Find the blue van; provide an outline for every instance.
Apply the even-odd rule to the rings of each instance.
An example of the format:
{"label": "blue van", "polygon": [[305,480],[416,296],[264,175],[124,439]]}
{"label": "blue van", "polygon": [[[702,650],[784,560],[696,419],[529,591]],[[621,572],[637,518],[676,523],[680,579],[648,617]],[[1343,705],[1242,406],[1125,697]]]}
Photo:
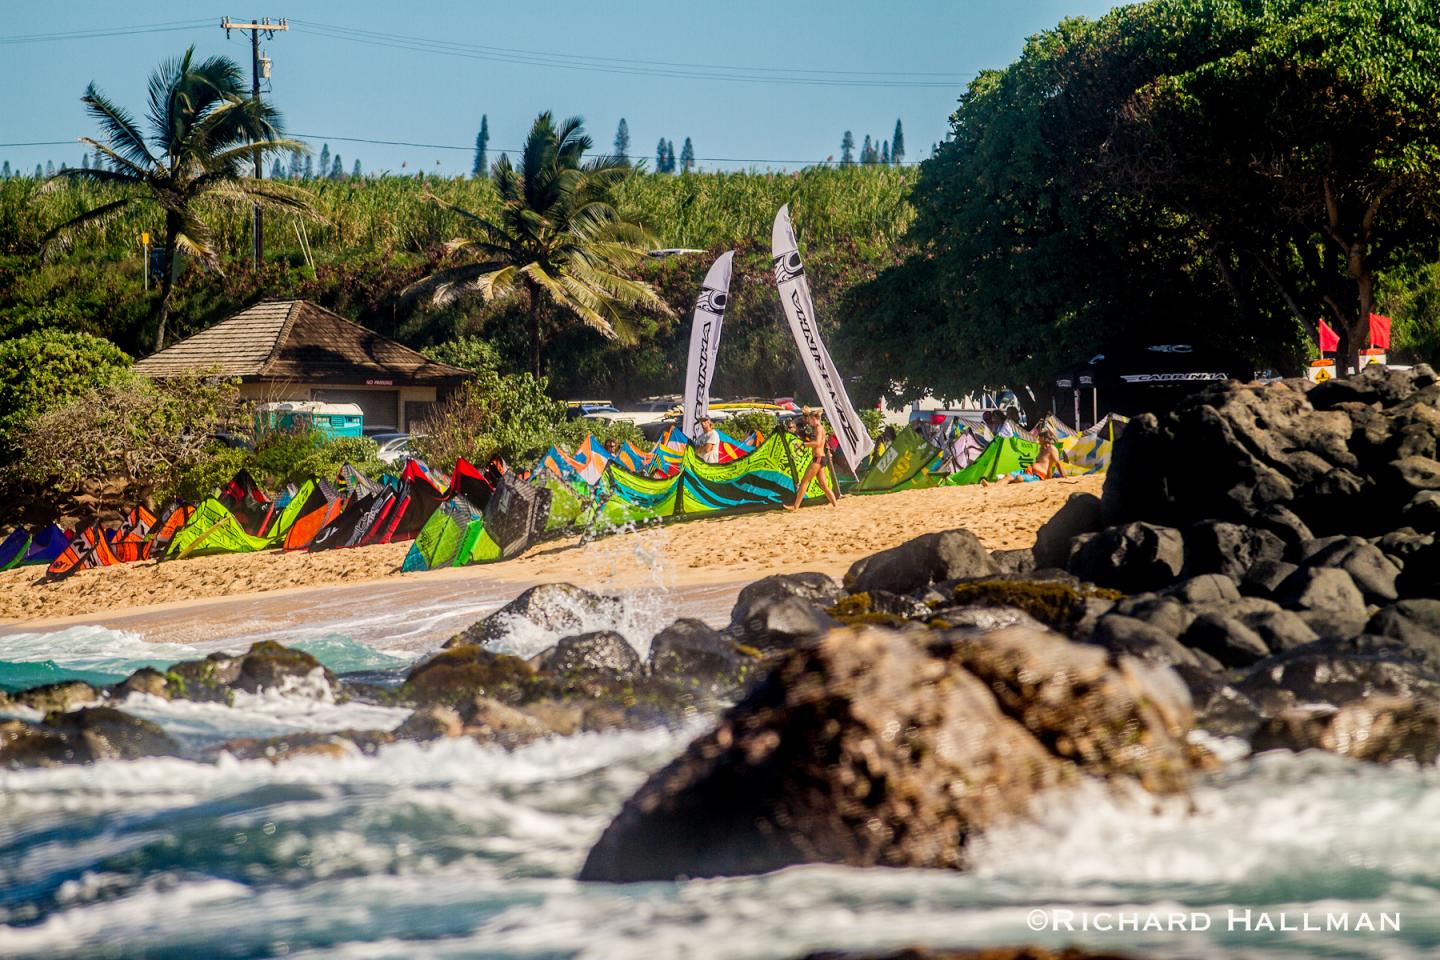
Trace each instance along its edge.
{"label": "blue van", "polygon": [[331,403],[316,401],[285,401],[258,404],[255,410],[256,430],[276,430],[285,431],[311,429],[317,430],[328,439],[363,436],[363,411],[359,405],[351,403]]}

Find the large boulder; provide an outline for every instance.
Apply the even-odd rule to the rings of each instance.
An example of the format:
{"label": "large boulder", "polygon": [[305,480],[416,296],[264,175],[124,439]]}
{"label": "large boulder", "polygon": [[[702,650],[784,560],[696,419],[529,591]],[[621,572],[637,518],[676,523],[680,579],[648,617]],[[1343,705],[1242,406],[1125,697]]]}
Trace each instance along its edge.
{"label": "large boulder", "polygon": [[1185,566],[1191,575],[1212,573],[1223,574],[1237,581],[1243,581],[1250,570],[1258,563],[1264,561],[1279,561],[1283,559],[1286,544],[1279,536],[1266,529],[1216,520],[1206,520],[1184,529]]}
{"label": "large boulder", "polygon": [[400,693],[402,698],[420,705],[454,705],[465,702],[478,695],[493,698],[505,703],[518,703],[533,696],[537,683],[535,669],[525,659],[495,652],[476,644],[465,644],[445,648],[410,669]]}
{"label": "large boulder", "polygon": [[566,677],[601,678],[611,680],[624,680],[640,674],[642,662],[634,649],[622,635],[612,631],[597,631],[563,638],[537,658],[536,665],[540,673]]}
{"label": "large boulder", "polygon": [[976,831],[1023,815],[1038,792],[1075,781],[1077,773],[1128,780],[1163,792],[1184,788],[1191,764],[1184,738],[1190,722],[1187,694],[1175,677],[1043,630],[1015,626],[979,639],[964,631],[927,643],[910,633],[873,627],[839,630],[787,655],[760,685],[633,796],[591,851],[580,878],[618,882],[757,873],[805,862],[963,868],[965,843]]}
{"label": "large boulder", "polygon": [[1000,570],[978,539],[969,530],[957,529],[936,533],[924,534],[898,546],[856,561],[847,572],[844,579],[845,587],[852,593],[880,591],[902,594],[922,589],[935,582],[998,574]]}
{"label": "large boulder", "polygon": [[1084,580],[1128,593],[1156,590],[1174,583],[1184,568],[1184,542],[1179,530],[1140,522],[1114,527],[1074,539],[1067,569]]}
{"label": "large boulder", "polygon": [[1297,751],[1319,749],[1362,760],[1384,763],[1403,759],[1426,765],[1433,764],[1440,755],[1440,703],[1412,698],[1378,696],[1337,707],[1307,705],[1286,710],[1262,724],[1252,739],[1252,747],[1257,751],[1280,748]]}
{"label": "large boulder", "polygon": [[18,720],[0,721],[0,766],[11,767],[51,766],[73,763],[86,763],[104,760],[179,755],[178,745],[155,724],[110,707],[86,707],[68,712],[51,712],[39,723],[28,723]]}
{"label": "large boulder", "polygon": [[756,662],[754,657],[741,652],[732,638],[697,619],[681,618],[652,637],[646,664],[649,673],[654,679],[709,688],[730,688],[742,682]]}
{"label": "large boulder", "polygon": [[1057,512],[1037,530],[1033,551],[1035,568],[1060,568],[1064,566],[1069,555],[1071,540],[1076,536],[1097,531],[1104,526],[1100,498],[1088,493],[1073,493]]}
{"label": "large boulder", "polygon": [[341,685],[336,677],[307,652],[287,647],[275,641],[266,640],[255,643],[239,657],[217,652],[202,660],[177,663],[169,667],[158,680],[148,668],[133,675],[114,689],[116,694],[147,693],[171,699],[231,703],[237,691],[252,693],[274,690],[319,697],[331,697],[341,693]]}
{"label": "large boulder", "polygon": [[729,632],[741,644],[767,653],[785,650],[821,635],[838,624],[822,609],[835,603],[842,595],[840,587],[828,576],[816,572],[792,575],[774,575],[748,585],[740,591],[732,611]]}
{"label": "large boulder", "polygon": [[100,691],[83,681],[72,680],[43,685],[12,693],[0,692],[0,708],[25,708],[46,713],[57,711],[64,712],[85,704],[96,702],[100,699]]}
{"label": "large boulder", "polygon": [[618,619],[622,604],[618,598],[600,595],[569,583],[551,583],[529,588],[511,601],[446,642],[445,647],[469,644],[492,645],[505,641],[539,636],[552,642],[556,638],[612,626]]}
{"label": "large boulder", "polygon": [[1368,602],[1382,604],[1397,600],[1396,582],[1401,569],[1375,545],[1358,537],[1340,536],[1317,546],[1304,561],[1304,566],[1337,568],[1346,572]]}
{"label": "large boulder", "polygon": [[1251,666],[1235,685],[1238,691],[1252,701],[1267,716],[1274,716],[1289,708],[1311,704],[1339,705],[1381,695],[1440,700],[1440,673],[1396,639],[1365,635],[1341,640],[1324,639],[1281,653],[1275,653]]}

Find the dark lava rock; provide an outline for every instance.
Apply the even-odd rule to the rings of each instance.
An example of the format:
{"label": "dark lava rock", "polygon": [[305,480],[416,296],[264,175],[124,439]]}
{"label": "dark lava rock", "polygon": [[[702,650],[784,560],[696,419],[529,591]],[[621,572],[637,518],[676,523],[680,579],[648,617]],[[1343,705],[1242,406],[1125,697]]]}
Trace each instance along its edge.
{"label": "dark lava rock", "polygon": [[811,600],[776,589],[768,589],[748,596],[743,589],[733,610],[730,631],[739,643],[766,653],[785,650],[816,638],[839,624]]}
{"label": "dark lava rock", "polygon": [[1301,567],[1276,590],[1276,599],[1289,609],[1319,612],[1351,619],[1365,619],[1366,611],[1364,597],[1349,574],[1340,569],[1324,567]]}
{"label": "dark lava rock", "polygon": [[1240,593],[1236,581],[1227,575],[1213,573],[1195,576],[1176,584],[1163,592],[1187,604],[1200,604],[1240,600]]}
{"label": "dark lava rock", "polygon": [[580,633],[598,620],[614,620],[620,611],[621,601],[614,597],[598,595],[572,583],[540,584],[527,590],[511,601],[446,642],[445,647],[473,644],[486,645],[506,638],[520,621],[544,632],[559,635]]}
{"label": "dark lava rock", "polygon": [[1189,689],[1194,707],[1197,727],[1216,737],[1233,737],[1248,740],[1264,719],[1258,707],[1216,673],[1198,668],[1179,666],[1174,669]]}
{"label": "dark lava rock", "polygon": [[466,644],[443,649],[411,669],[401,690],[401,697],[422,705],[436,704],[453,705],[466,701],[477,695],[487,696],[505,703],[515,703],[532,696],[537,683],[534,667],[521,658],[488,650],[476,644]]}
{"label": "dark lava rock", "polygon": [[1111,614],[1100,618],[1088,642],[1098,645],[1116,654],[1124,654],[1155,663],[1177,666],[1183,665],[1198,668],[1218,668],[1219,664],[1211,659],[1201,660],[1199,654],[1180,642],[1175,635],[1136,618],[1119,614]]}
{"label": "dark lava rock", "polygon": [[153,723],[109,707],[87,707],[69,712],[51,712],[38,725],[15,720],[0,721],[0,766],[13,767],[51,766],[73,763],[86,763],[104,760],[178,755],[178,747],[162,729]]}
{"label": "dark lava rock", "polygon": [[143,694],[169,699],[170,695],[165,674],[152,668],[147,667],[139,669],[110,689],[111,696],[117,699],[123,699],[132,694]]}
{"label": "dark lava rock", "polygon": [[1283,582],[1299,569],[1297,565],[1281,560],[1260,560],[1246,572],[1241,581],[1242,589],[1247,593],[1271,598]]}
{"label": "dark lava rock", "polygon": [[698,619],[684,618],[676,621],[652,638],[647,659],[647,667],[652,677],[683,682],[695,682],[726,687],[740,683],[756,663],[755,658],[741,652],[731,638]]}
{"label": "dark lava rock", "polygon": [[837,630],[812,645],[790,652],[767,678],[671,764],[654,775],[626,805],[589,854],[580,879],[619,882],[758,873],[804,862],[962,868],[965,841],[979,829],[1023,815],[1037,792],[1071,781],[1076,771],[1137,781],[1155,790],[1183,789],[1190,769],[1188,697],[1176,678],[1044,631],[1014,627],[972,640],[923,644],[914,635],[873,627]]}
{"label": "dark lava rock", "polygon": [[844,592],[838,583],[828,575],[815,572],[772,575],[751,583],[742,588],[732,609],[731,629],[741,626],[751,606],[760,601],[788,597],[794,597],[820,607],[827,607],[836,602]]}
{"label": "dark lava rock", "polygon": [[1367,633],[1398,639],[1436,668],[1440,670],[1440,600],[1422,599],[1400,600],[1377,612],[1367,626]]}
{"label": "dark lava rock", "polygon": [[1067,568],[1083,580],[1128,593],[1138,593],[1168,586],[1179,577],[1184,565],[1184,543],[1179,530],[1139,522],[1120,527],[1113,527],[1075,539]]}
{"label": "dark lava rock", "polygon": [[563,638],[537,658],[536,665],[539,673],[571,679],[586,679],[620,681],[638,676],[642,669],[642,662],[634,649],[622,634],[611,631],[598,631]]}
{"label": "dark lava rock", "polygon": [[1284,711],[1262,724],[1252,739],[1253,750],[1284,749],[1296,751],[1319,749],[1362,760],[1385,763],[1403,759],[1426,765],[1433,764],[1440,755],[1440,705],[1432,701],[1401,697],[1377,696],[1337,707],[1298,707]]}
{"label": "dark lava rock", "polygon": [[1402,510],[1402,518],[1418,531],[1433,533],[1440,531],[1440,490],[1423,490],[1416,493]]}
{"label": "dark lava rock", "polygon": [[1382,604],[1397,599],[1396,582],[1400,569],[1375,545],[1357,537],[1341,537],[1319,549],[1306,559],[1305,565],[1339,568],[1347,573],[1368,602]]}
{"label": "dark lava rock", "polygon": [[39,686],[8,694],[0,690],[0,708],[30,708],[44,713],[68,711],[82,704],[92,703],[100,699],[100,691],[85,682],[72,680]]}
{"label": "dark lava rock", "polygon": [[1287,610],[1278,609],[1267,611],[1259,611],[1243,614],[1239,619],[1259,636],[1269,651],[1276,652],[1294,649],[1319,639],[1318,634],[1296,614]]}
{"label": "dark lava rock", "polygon": [[1209,655],[1226,668],[1248,666],[1268,656],[1270,652],[1264,640],[1253,630],[1237,619],[1212,613],[1201,613],[1186,631],[1181,640],[1185,645]]}
{"label": "dark lava rock", "polygon": [[1273,716],[1288,708],[1309,704],[1340,705],[1378,695],[1440,699],[1440,674],[1395,639],[1366,635],[1342,640],[1323,639],[1284,653],[1278,653],[1253,665],[1236,685],[1237,690],[1253,701],[1266,716]]}
{"label": "dark lava rock", "polygon": [[1223,574],[1237,581],[1243,581],[1250,570],[1263,561],[1278,561],[1283,558],[1285,543],[1279,536],[1265,529],[1220,521],[1210,520],[1192,525],[1184,530],[1185,566],[1188,574]]}
{"label": "dark lava rock", "polygon": [[979,577],[1000,573],[999,569],[979,540],[968,530],[956,529],[937,533],[924,534],[898,546],[856,561],[845,575],[844,585],[851,593],[881,590],[899,594],[911,593],[936,582],[971,577]]}
{"label": "dark lava rock", "polygon": [[268,640],[254,643],[245,654],[238,656],[215,653],[202,660],[174,664],[164,674],[164,692],[155,689],[154,677],[134,675],[121,684],[120,688],[139,689],[171,698],[205,702],[232,702],[235,690],[253,693],[268,689],[301,689],[317,681],[329,690],[331,695],[343,694],[339,681],[310,654]]}
{"label": "dark lava rock", "polygon": [[1064,567],[1069,556],[1071,540],[1078,535],[1098,531],[1104,526],[1100,498],[1088,493],[1076,493],[1070,495],[1058,511],[1037,530],[1035,544],[1033,548],[1034,564],[1036,568]]}
{"label": "dark lava rock", "polygon": [[[1021,548],[1017,549],[992,551],[990,555],[1000,573],[1024,575],[1034,572],[1038,566],[1035,553],[1029,549]],[[1057,564],[1050,564],[1049,566],[1057,566]]]}

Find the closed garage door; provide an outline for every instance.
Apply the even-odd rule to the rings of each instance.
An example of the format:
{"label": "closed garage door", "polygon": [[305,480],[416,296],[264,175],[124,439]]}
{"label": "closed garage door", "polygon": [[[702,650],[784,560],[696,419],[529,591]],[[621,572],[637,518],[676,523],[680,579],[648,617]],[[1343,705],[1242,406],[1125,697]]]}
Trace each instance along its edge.
{"label": "closed garage door", "polygon": [[370,390],[314,389],[313,400],[335,403],[353,403],[360,406],[364,415],[364,427],[367,432],[382,430],[395,431],[399,429],[398,401],[399,390]]}

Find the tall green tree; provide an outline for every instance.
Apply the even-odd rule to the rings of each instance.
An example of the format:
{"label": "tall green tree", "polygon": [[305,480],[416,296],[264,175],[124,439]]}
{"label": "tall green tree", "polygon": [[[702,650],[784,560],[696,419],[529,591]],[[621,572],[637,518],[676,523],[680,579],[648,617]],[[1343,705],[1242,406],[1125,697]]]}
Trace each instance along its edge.
{"label": "tall green tree", "polygon": [[843,135],[841,145],[841,150],[840,165],[843,167],[852,166],[855,161],[854,156],[855,142],[853,134],[850,130],[846,130]]}
{"label": "tall green tree", "polygon": [[357,157],[352,166],[351,176],[356,179],[361,178],[362,173],[361,163]]}
{"label": "tall green tree", "polygon": [[475,143],[475,149],[472,167],[472,177],[481,178],[486,176],[488,168],[487,153],[489,137],[488,124],[488,115],[482,113],[482,122]]}
{"label": "tall green tree", "polygon": [[413,294],[427,294],[437,303],[446,303],[465,291],[476,291],[488,300],[524,298],[532,375],[541,376],[546,343],[554,330],[576,320],[604,337],[624,342],[634,340],[633,320],[642,313],[673,315],[655,288],[628,275],[645,260],[654,240],[644,228],[621,217],[611,202],[612,189],[629,174],[629,167],[614,157],[583,161],[592,144],[578,117],[557,124],[547,111],[535,119],[516,168],[503,156],[491,170],[501,205],[493,220],[431,198],[460,217],[467,234],[450,242],[450,255],[458,261],[433,273],[410,288]]}
{"label": "tall green tree", "polygon": [[891,158],[890,145],[888,140],[882,142],[882,147],[880,157],[880,163],[887,165],[891,165]]}
{"label": "tall green tree", "polygon": [[903,163],[905,155],[905,145],[903,129],[901,121],[898,117],[891,140],[891,156],[893,163],[898,164]]}
{"label": "tall green tree", "polygon": [[666,141],[663,137],[658,140],[656,151],[656,173],[664,173],[668,172],[667,165]]}
{"label": "tall green tree", "polygon": [[331,156],[328,143],[323,143],[321,151],[319,155],[318,166],[319,173],[322,178],[327,177],[331,168]]}
{"label": "tall green tree", "polygon": [[1368,345],[1368,317],[1375,310],[1377,273],[1420,252],[1433,256],[1440,219],[1440,79],[1440,32],[1435,5],[1411,0],[1272,0],[1258,4],[1218,3],[1216,12],[1170,2],[1173,13],[1207,19],[1214,55],[1198,66],[1164,72],[1134,92],[1106,155],[1115,175],[1146,197],[1178,212],[1201,229],[1232,279],[1251,272],[1264,279],[1270,299],[1284,306],[1311,336],[1322,316],[1339,332],[1344,365],[1357,367],[1358,350]]}
{"label": "tall green tree", "polygon": [[623,116],[619,121],[614,140],[614,156],[629,164],[630,137],[627,120]]}
{"label": "tall green tree", "polygon": [[307,194],[289,186],[246,176],[255,153],[299,152],[304,146],[282,136],[280,114],[267,102],[251,100],[239,66],[226,57],[213,57],[196,63],[192,46],[180,57],[164,62],[149,78],[148,139],[130,114],[89,84],[81,102],[99,126],[103,140],[79,138],[103,154],[109,169],[69,170],[47,182],[41,189],[59,189],[67,179],[109,185],[120,195],[51,229],[41,250],[48,256],[68,246],[80,232],[106,223],[136,202],[157,206],[164,216],[160,294],[155,305],[156,349],[163,348],[174,280],[177,253],[182,252],[219,271],[222,265],[209,228],[195,209],[201,201],[244,206],[256,205],[312,215],[314,211]]}
{"label": "tall green tree", "polygon": [[315,172],[313,157],[307,154],[304,158],[301,179],[308,181],[314,178]]}
{"label": "tall green tree", "polygon": [[329,179],[334,180],[338,180],[342,179],[344,175],[342,157],[338,153],[334,156],[329,173]]}
{"label": "tall green tree", "polygon": [[681,172],[688,173],[695,167],[696,163],[694,148],[691,139],[687,136],[684,141],[681,152],[679,162]]}
{"label": "tall green tree", "polygon": [[673,140],[667,140],[666,149],[666,172],[672,174],[676,172],[677,168],[677,163],[675,149]]}

